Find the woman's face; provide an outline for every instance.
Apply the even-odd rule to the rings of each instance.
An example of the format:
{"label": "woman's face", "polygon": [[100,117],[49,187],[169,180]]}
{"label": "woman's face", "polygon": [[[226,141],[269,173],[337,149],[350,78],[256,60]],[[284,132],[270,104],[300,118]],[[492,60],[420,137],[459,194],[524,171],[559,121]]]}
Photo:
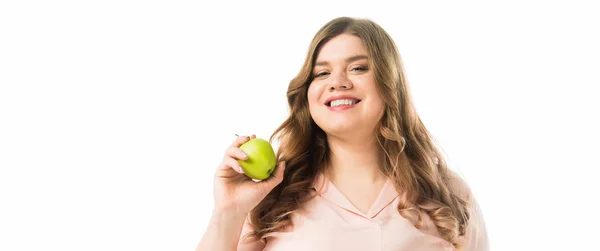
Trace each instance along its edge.
{"label": "woman's face", "polygon": [[308,100],[311,116],[318,126],[330,135],[346,136],[351,135],[358,136],[365,133],[373,133],[384,111],[384,105],[375,83],[374,72],[369,64],[368,53],[360,38],[346,34],[342,34],[333,38],[323,45],[317,57],[313,71],[314,79],[308,89]]}

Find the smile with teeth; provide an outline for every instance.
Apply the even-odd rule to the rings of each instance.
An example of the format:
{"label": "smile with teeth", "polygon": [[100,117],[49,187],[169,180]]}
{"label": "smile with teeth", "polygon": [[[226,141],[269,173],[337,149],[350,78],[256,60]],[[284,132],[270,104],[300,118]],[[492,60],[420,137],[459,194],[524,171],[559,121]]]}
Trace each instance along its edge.
{"label": "smile with teeth", "polygon": [[352,105],[356,104],[360,102],[360,100],[346,99],[338,99],[340,100],[335,100],[330,102],[328,105],[328,106],[333,107],[348,105]]}

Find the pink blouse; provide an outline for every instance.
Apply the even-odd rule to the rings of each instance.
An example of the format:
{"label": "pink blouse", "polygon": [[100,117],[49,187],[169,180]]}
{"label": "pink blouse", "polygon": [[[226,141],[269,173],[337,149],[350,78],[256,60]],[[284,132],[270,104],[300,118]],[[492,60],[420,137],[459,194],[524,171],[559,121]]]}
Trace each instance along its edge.
{"label": "pink blouse", "polygon": [[[429,217],[424,212],[422,216],[427,227],[419,230],[397,212],[397,206],[399,201],[398,194],[390,180],[386,182],[372,207],[366,214],[357,209],[331,182],[321,175],[317,179],[313,186],[318,195],[292,215],[293,231],[289,230],[269,234],[259,242],[245,243],[241,238],[238,247],[238,251],[307,251],[328,251],[332,250],[357,251],[373,250],[390,251],[420,251],[455,250],[446,240],[442,239]],[[471,195],[469,188],[461,178],[455,178],[451,185],[459,195],[471,200],[471,220],[466,237],[462,241],[465,247],[463,251],[489,251],[486,227],[477,203]],[[242,237],[252,229],[246,220],[242,233]],[[317,191],[318,186],[323,188]]]}

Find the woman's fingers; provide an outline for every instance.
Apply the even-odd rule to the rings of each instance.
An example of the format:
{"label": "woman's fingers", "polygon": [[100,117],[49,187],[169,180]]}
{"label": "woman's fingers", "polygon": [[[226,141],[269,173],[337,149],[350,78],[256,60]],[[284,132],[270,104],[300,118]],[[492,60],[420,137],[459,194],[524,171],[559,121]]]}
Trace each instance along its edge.
{"label": "woman's fingers", "polygon": [[251,139],[252,139],[253,136],[256,137],[253,135],[251,136],[239,136],[231,145],[231,147],[239,147],[244,143]]}
{"label": "woman's fingers", "polygon": [[227,171],[230,168],[236,172],[240,174],[245,174],[241,166],[237,160],[247,160],[248,157],[239,147],[243,144],[252,139],[256,138],[256,135],[253,134],[249,136],[239,136],[236,139],[225,152],[225,155],[221,164],[221,170]]}
{"label": "woman's fingers", "polygon": [[242,160],[246,160],[248,158],[246,154],[240,149],[236,147],[229,147],[226,151],[226,157],[230,157],[236,159]]}
{"label": "woman's fingers", "polygon": [[235,159],[231,158],[225,158],[225,160],[223,162],[226,168],[230,168],[234,170],[236,172],[242,174],[244,174],[244,172],[240,164]]}
{"label": "woman's fingers", "polygon": [[221,171],[227,171],[231,169],[237,173],[243,174],[244,172],[237,160],[245,160],[249,158],[239,147],[246,142],[257,137],[254,134],[249,136],[248,136],[238,136],[230,146],[226,149],[224,157],[220,167]]}

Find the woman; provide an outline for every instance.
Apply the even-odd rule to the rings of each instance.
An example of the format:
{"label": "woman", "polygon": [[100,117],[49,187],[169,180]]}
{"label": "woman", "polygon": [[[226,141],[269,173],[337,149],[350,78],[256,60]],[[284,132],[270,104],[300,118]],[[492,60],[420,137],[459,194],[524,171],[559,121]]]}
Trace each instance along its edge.
{"label": "woman", "polygon": [[341,17],[331,21],[319,30],[310,45],[308,55],[300,72],[290,83],[287,94],[291,115],[274,133],[271,139],[277,138],[280,143],[278,154],[279,163],[271,178],[261,182],[255,182],[246,177],[236,160],[246,158],[238,147],[254,136],[238,138],[228,149],[215,177],[215,209],[209,226],[199,245],[197,250],[286,250],[487,250],[487,234],[481,215],[466,183],[447,168],[443,158],[416,112],[409,95],[400,56],[392,39],[382,28],[370,20]]}

